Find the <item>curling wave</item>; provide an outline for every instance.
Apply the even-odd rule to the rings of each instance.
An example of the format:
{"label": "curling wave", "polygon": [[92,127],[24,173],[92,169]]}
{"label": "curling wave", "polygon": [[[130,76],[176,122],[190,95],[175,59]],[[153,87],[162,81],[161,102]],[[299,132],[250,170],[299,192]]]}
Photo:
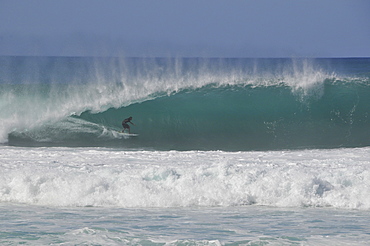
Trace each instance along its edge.
{"label": "curling wave", "polygon": [[[104,59],[93,62],[82,58],[46,58],[36,60],[39,64],[39,76],[2,76],[4,82],[11,77],[10,83],[2,83],[2,106],[0,131],[3,141],[10,145],[30,146],[93,146],[190,150],[243,150],[303,148],[361,147],[370,145],[369,115],[370,111],[370,78],[363,65],[370,60],[344,60],[338,65],[338,59],[318,61],[281,59],[264,59],[260,60],[240,59],[209,60],[195,59],[133,59],[126,63]],[[121,128],[122,119],[131,115],[136,126],[131,130],[140,134],[138,138],[123,138],[115,133]],[[11,60],[8,65],[25,71],[30,65],[21,65],[18,60]],[[53,70],[44,71],[51,61],[57,64]],[[69,74],[61,74],[61,67],[67,70]],[[75,66],[65,66],[71,63]]]}

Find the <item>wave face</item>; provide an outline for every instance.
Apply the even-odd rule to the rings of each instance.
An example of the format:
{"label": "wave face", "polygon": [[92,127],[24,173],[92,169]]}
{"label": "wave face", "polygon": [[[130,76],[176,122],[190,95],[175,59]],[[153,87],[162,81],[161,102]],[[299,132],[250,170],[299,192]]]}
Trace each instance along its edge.
{"label": "wave face", "polygon": [[[313,148],[359,147],[370,145],[370,72],[370,59],[195,59],[130,58],[126,59],[108,58],[1,57],[0,62],[1,110],[0,139],[4,144],[20,146],[99,146],[115,148],[197,150],[225,150],[229,151],[250,150]],[[138,133],[139,137],[131,138],[123,137],[117,133],[121,128],[122,119],[133,116],[131,132]]]}

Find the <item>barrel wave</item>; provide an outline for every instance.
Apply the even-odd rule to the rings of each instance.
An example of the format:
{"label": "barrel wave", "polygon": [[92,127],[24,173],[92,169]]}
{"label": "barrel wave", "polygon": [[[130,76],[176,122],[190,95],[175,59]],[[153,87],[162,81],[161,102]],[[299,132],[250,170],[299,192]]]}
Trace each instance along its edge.
{"label": "barrel wave", "polygon": [[101,125],[105,124],[119,128],[119,123],[123,116],[133,116],[137,125],[131,129],[140,133],[140,138],[132,141],[123,141],[123,145],[127,143],[137,147],[149,147],[177,149],[208,149],[237,150],[293,148],[322,148],[370,145],[370,137],[369,121],[370,89],[366,86],[359,84],[350,85],[340,82],[327,81],[323,87],[324,95],[319,98],[313,98],[309,97],[302,100],[291,92],[291,88],[284,85],[262,87],[242,86],[234,86],[216,87],[208,86],[195,90],[186,90],[176,94],[162,97],[116,109],[110,109],[102,113],[96,114],[85,112],[78,118]]}
{"label": "barrel wave", "polygon": [[[84,59],[58,58],[19,64],[19,60],[4,57],[11,71],[15,67],[23,72],[23,76],[2,72],[2,120],[1,131],[4,144],[20,146],[96,146],[122,148],[169,150],[224,150],[229,151],[353,147],[370,146],[370,92],[369,59],[324,59],[320,60],[266,59],[133,59],[124,63],[116,59],[93,61]],[[123,137],[116,132],[122,130],[121,121],[129,116],[133,116],[131,131],[140,135],[134,138]],[[39,64],[37,76],[25,76],[33,63]],[[52,61],[56,69],[48,70]]]}

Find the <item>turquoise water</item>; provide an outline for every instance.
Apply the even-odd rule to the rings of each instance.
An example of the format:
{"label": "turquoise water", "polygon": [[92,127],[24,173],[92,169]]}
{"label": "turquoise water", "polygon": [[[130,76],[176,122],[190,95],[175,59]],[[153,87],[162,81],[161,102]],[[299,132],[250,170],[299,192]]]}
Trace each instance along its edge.
{"label": "turquoise water", "polygon": [[[1,78],[2,110],[0,117],[4,120],[0,129],[3,143],[18,146],[90,146],[168,150],[222,150],[233,151],[314,148],[361,147],[370,145],[369,117],[370,113],[370,90],[369,59],[171,59],[162,59],[74,58],[17,58],[7,57],[2,59],[9,69],[3,69]],[[132,131],[141,135],[138,139],[122,139],[113,133],[122,129],[121,121],[130,116],[134,117]]]}
{"label": "turquoise water", "polygon": [[[370,59],[213,59],[191,58],[104,58],[78,57],[0,57],[0,220],[0,244],[5,245],[292,245],[364,245],[369,242],[370,176],[370,132],[369,128],[370,98]],[[116,132],[122,130],[121,121],[129,116],[133,116],[131,131],[140,135],[133,137],[122,136]]]}

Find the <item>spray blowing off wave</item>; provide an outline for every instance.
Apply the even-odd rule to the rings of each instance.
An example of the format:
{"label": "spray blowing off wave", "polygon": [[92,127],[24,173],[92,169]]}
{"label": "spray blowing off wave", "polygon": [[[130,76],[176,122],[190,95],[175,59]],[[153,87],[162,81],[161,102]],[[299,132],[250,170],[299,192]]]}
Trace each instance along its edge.
{"label": "spray blowing off wave", "polygon": [[[131,148],[179,149],[213,149],[236,150],[317,147],[362,146],[369,145],[368,119],[369,111],[369,78],[366,74],[359,77],[346,71],[331,69],[327,61],[315,62],[306,60],[272,59],[255,60],[251,59],[131,59],[123,61],[119,59],[63,58],[4,58],[1,62],[6,62],[8,67],[25,71],[30,70],[27,62],[38,65],[38,72],[15,76],[2,70],[2,84],[0,137],[10,145],[71,146],[107,146]],[[133,115],[140,137],[135,139],[121,139],[114,133],[121,128],[122,118]]]}
{"label": "spray blowing off wave", "polygon": [[[181,78],[176,78],[176,72],[165,74],[160,72],[160,65],[142,63],[141,68],[135,66],[136,60],[127,66],[118,59],[64,58],[30,57],[2,57],[0,61],[1,65],[0,75],[1,97],[0,105],[1,109],[0,142],[6,141],[8,133],[12,131],[22,131],[32,129],[48,123],[54,123],[64,119],[74,113],[78,114],[86,110],[100,112],[112,107],[121,107],[141,100],[156,92],[163,92],[176,90],[181,84]],[[180,81],[171,85],[172,81]]]}
{"label": "spray blowing off wave", "polygon": [[[188,150],[192,149],[211,150],[219,149],[228,150],[274,149],[289,148],[322,147],[326,148],[352,146],[369,146],[369,134],[368,123],[370,90],[369,86],[359,84],[355,85],[349,85],[343,82],[335,82],[328,80],[323,87],[325,92],[321,98],[312,97],[302,100],[292,93],[291,88],[285,85],[263,87],[247,86],[207,86],[196,89],[189,89],[167,96],[163,96],[142,102],[119,108],[111,108],[100,113],[89,111],[65,119],[57,123],[43,125],[30,131],[11,135],[11,144],[15,144],[19,141],[34,140],[41,144],[81,146],[119,146],[129,148],[146,148]],[[136,126],[132,129],[140,134],[140,138],[123,141],[114,133],[121,129],[120,123],[124,115],[133,116]]]}
{"label": "spray blowing off wave", "polygon": [[0,57],[0,101],[1,113],[0,142],[6,142],[8,134],[13,131],[25,131],[45,124],[58,122],[73,114],[79,114],[87,110],[95,112],[101,112],[111,108],[117,108],[175,92],[185,88],[198,88],[210,83],[226,84],[245,79],[235,71],[219,70],[223,66],[217,62],[210,62],[196,59],[184,62],[180,59],[137,59],[97,58],[41,57]]}

